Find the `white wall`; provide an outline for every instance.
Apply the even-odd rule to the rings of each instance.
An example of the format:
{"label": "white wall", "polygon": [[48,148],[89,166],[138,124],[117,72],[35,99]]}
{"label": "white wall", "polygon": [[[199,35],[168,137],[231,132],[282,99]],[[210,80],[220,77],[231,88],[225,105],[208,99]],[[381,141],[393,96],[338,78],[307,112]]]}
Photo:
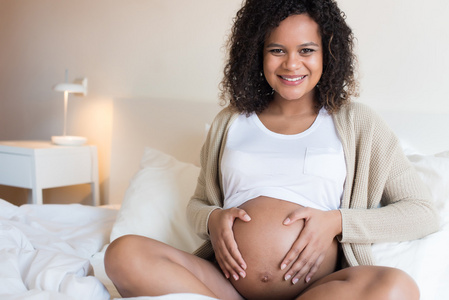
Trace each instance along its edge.
{"label": "white wall", "polygon": [[[107,201],[112,115],[112,99],[119,97],[177,98],[187,101],[216,101],[221,77],[224,53],[223,46],[234,15],[242,0],[66,0],[0,0],[0,139],[46,139],[62,133],[63,115],[62,94],[52,91],[51,86],[64,80],[64,70],[69,69],[69,80],[84,76],[89,78],[89,94],[85,97],[72,97],[69,102],[69,121],[68,134],[85,136],[99,148],[101,192],[103,203]],[[348,22],[356,34],[361,73],[361,100],[376,108],[418,111],[437,111],[449,114],[448,98],[445,85],[449,80],[449,17],[449,3],[445,0],[377,0],[337,0],[348,17]],[[62,191],[47,191],[47,198],[59,200],[68,198],[66,189]],[[89,189],[84,187],[82,192],[87,202]]]}
{"label": "white wall", "polygon": [[[86,136],[91,144],[97,145],[99,152],[101,191],[103,203],[107,202],[112,116],[112,99],[128,97],[174,98],[189,101],[216,101],[223,62],[225,37],[237,9],[240,5],[240,0],[131,0],[127,1],[117,0],[32,0],[0,0],[0,140],[27,139],[48,139],[53,135],[61,135],[63,128],[63,94],[52,91],[52,85],[64,81],[65,68],[69,70],[69,80],[85,76],[89,81],[89,91],[87,97],[72,97],[69,101],[68,134]],[[45,199],[54,199],[58,202],[80,198],[80,188],[73,190],[73,197],[68,197],[67,188],[62,191],[46,191]],[[24,198],[24,192],[0,187],[0,197],[11,199],[18,197]],[[81,192],[84,203],[89,201],[89,189],[86,185]]]}
{"label": "white wall", "polygon": [[342,9],[346,12],[348,22],[352,27],[358,40],[357,44],[360,63],[361,87],[361,100],[368,103],[373,107],[381,109],[388,109],[449,113],[449,98],[446,87],[449,80],[449,2],[445,0],[380,0],[376,1],[360,0],[338,0]]}

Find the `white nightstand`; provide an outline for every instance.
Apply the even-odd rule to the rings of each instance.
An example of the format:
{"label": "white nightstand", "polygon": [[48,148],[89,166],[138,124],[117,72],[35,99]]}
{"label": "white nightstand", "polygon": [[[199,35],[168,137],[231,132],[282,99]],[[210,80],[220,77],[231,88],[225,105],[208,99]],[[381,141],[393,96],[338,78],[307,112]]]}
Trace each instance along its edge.
{"label": "white nightstand", "polygon": [[46,141],[0,141],[0,184],[5,185],[31,189],[32,193],[29,202],[36,204],[43,204],[42,189],[81,184],[90,183],[91,185],[93,204],[98,206],[99,200],[98,165],[97,150],[95,146],[58,146]]}

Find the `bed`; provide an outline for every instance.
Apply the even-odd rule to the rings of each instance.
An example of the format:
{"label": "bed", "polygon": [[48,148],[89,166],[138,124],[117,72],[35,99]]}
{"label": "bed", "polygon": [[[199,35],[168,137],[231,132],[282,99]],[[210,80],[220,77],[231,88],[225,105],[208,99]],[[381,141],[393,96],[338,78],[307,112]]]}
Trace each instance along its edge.
{"label": "bed", "polygon": [[[103,258],[106,247],[113,240],[124,234],[133,233],[152,237],[187,251],[193,251],[202,241],[187,227],[184,211],[187,202],[194,189],[199,171],[198,155],[208,127],[214,116],[220,109],[219,104],[159,99],[114,99],[113,129],[109,186],[109,204],[97,207],[72,204],[59,205],[55,204],[15,206],[0,199],[0,299],[89,299],[96,300],[121,298],[104,272]],[[419,284],[422,300],[449,299],[449,259],[447,255],[449,248],[449,132],[449,115],[406,112],[379,111],[400,138],[406,154],[432,192],[441,217],[441,227],[439,231],[419,240],[397,243],[373,244],[372,249],[378,265],[398,267],[411,275]],[[212,299],[208,297],[192,294],[174,294],[156,297],[139,297],[139,299],[163,300],[178,299]]]}

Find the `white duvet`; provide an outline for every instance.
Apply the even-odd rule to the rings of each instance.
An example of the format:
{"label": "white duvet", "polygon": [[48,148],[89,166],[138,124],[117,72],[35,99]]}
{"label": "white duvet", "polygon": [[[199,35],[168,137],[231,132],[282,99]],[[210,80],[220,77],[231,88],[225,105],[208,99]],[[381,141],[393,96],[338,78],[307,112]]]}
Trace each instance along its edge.
{"label": "white duvet", "polygon": [[89,275],[91,270],[89,259],[93,254],[99,251],[104,244],[108,243],[109,234],[102,228],[110,228],[115,219],[116,212],[112,210],[78,205],[25,205],[18,207],[0,199],[0,299],[25,299],[29,300],[40,299],[71,299],[96,300],[109,299],[109,294],[103,284],[96,278]]}

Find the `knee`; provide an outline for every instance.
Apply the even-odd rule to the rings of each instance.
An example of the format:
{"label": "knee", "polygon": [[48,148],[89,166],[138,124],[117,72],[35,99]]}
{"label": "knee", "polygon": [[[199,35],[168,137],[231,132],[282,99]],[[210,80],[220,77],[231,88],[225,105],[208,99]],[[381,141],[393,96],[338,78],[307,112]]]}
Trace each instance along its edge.
{"label": "knee", "polygon": [[[138,266],[142,258],[141,256],[153,252],[147,247],[151,247],[151,240],[140,236],[132,235],[126,235],[116,239],[112,242],[110,244],[106,250],[104,259],[105,271],[109,278],[114,282],[121,278],[126,278],[127,273],[131,275]],[[144,245],[145,243],[145,249],[142,249]]]}
{"label": "knee", "polygon": [[115,277],[114,274],[123,272],[122,268],[127,267],[128,258],[132,257],[129,252],[133,249],[132,244],[134,239],[133,236],[127,236],[127,235],[118,238],[112,242],[110,244],[107,248],[105,254],[104,259],[104,263],[106,274],[112,279]]}
{"label": "knee", "polygon": [[393,268],[385,268],[379,272],[378,277],[379,283],[377,287],[383,295],[384,295],[382,299],[397,300],[405,299],[412,300],[418,300],[420,296],[419,289],[415,281],[408,274],[401,270]]}

